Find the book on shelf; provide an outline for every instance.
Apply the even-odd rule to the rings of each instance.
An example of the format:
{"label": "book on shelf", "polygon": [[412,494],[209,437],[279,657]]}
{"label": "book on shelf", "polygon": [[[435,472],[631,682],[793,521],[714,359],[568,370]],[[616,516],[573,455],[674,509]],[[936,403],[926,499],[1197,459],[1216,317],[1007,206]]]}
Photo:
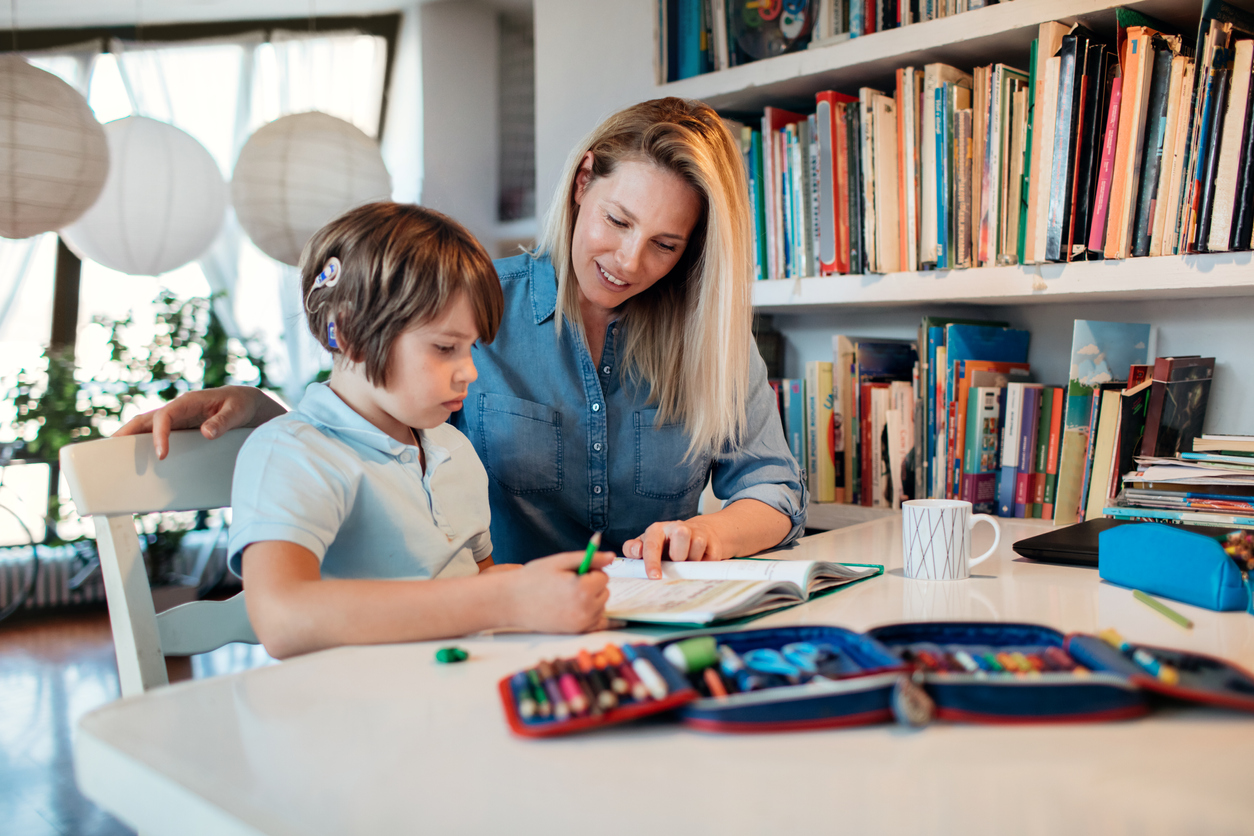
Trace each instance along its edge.
{"label": "book on shelf", "polygon": [[881,574],[883,567],[829,562],[758,559],[736,559],[714,562],[664,562],[660,581],[647,578],[642,561],[617,558],[603,570],[609,577],[606,610],[608,617],[632,622],[674,625],[705,625],[753,616],[802,603],[851,583]]}
{"label": "book on shelf", "polygon": [[1193,439],[1200,435],[1204,423],[1215,362],[1215,358],[1191,357],[1158,357],[1154,364],[1153,381],[1148,405],[1143,444],[1140,451],[1142,456],[1169,456],[1192,450]]}
{"label": "book on shelf", "polygon": [[1247,117],[1251,96],[1251,73],[1254,69],[1254,39],[1241,39],[1236,41],[1233,51],[1231,82],[1219,143],[1210,226],[1206,247],[1207,251],[1216,252],[1230,250],[1240,156],[1244,148]]}
{"label": "book on shelf", "polygon": [[810,492],[815,501],[826,502],[835,501],[835,477],[831,430],[833,425],[832,380],[832,363],[827,361],[811,361],[806,363],[806,403],[808,474]]}
{"label": "book on shelf", "polygon": [[809,464],[807,445],[808,428],[806,418],[805,385],[804,379],[783,379],[781,383],[781,409],[786,439],[791,453],[802,470],[803,478],[808,478]]}
{"label": "book on shelf", "polygon": [[1195,438],[1192,445],[1192,449],[1197,452],[1214,451],[1234,451],[1254,453],[1254,436],[1241,435],[1204,434]]}
{"label": "book on shelf", "polygon": [[1104,382],[1120,379],[1121,375],[1135,363],[1145,364],[1151,355],[1153,333],[1150,325],[1089,320],[1075,320],[1071,350],[1071,375],[1067,386],[1054,513],[1055,524],[1065,525],[1080,521],[1090,439],[1089,428],[1093,407],[1094,391]]}

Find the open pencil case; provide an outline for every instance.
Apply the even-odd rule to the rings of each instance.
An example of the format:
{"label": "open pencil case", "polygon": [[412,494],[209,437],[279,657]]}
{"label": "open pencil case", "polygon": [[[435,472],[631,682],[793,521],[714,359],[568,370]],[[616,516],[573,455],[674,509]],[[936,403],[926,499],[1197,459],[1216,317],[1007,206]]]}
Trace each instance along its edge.
{"label": "open pencil case", "polygon": [[[543,737],[590,729],[668,711],[693,728],[724,732],[767,732],[864,725],[894,720],[918,726],[932,719],[997,723],[1106,721],[1136,717],[1150,711],[1150,692],[1192,701],[1254,711],[1254,676],[1213,656],[1128,645],[1119,650],[1096,636],[1063,633],[1040,625],[992,622],[922,622],[891,625],[860,633],[833,626],[805,626],[689,633],[649,645],[632,645],[668,685],[664,699],[625,700],[610,710],[575,712],[563,719],[520,711],[519,674],[500,680],[500,692],[509,725],[520,736]],[[1139,649],[1179,673],[1170,684],[1133,659]],[[796,677],[787,665],[810,669]],[[710,662],[710,642],[719,661]]]}

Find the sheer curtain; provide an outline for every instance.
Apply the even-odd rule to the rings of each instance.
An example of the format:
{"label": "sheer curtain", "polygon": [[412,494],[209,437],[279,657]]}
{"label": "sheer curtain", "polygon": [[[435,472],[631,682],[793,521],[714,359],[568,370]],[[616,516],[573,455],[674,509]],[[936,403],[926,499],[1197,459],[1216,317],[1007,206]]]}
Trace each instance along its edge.
{"label": "sheer curtain", "polygon": [[[351,32],[301,33],[274,31],[268,43],[261,32],[219,40],[165,44],[110,41],[133,113],[172,123],[198,139],[216,159],[228,181],[242,146],[257,128],[284,115],[317,109],[352,123],[371,136],[377,138],[383,93],[387,46],[384,38]],[[198,264],[213,292],[223,294],[214,306],[231,336],[257,339],[264,345],[271,379],[281,384],[288,402],[297,402],[305,386],[330,360],[304,326],[297,269],[273,261],[252,245],[230,210],[221,234]]]}

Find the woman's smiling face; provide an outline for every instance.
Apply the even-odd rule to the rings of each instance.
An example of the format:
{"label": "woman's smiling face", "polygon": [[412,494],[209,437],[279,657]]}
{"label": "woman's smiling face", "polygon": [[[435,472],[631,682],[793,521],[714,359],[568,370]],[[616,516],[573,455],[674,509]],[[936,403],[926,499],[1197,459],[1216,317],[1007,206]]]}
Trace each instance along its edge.
{"label": "woman's smiling face", "polygon": [[582,302],[607,313],[653,285],[669,273],[682,256],[703,209],[697,193],[677,175],[647,161],[622,161],[610,175],[592,180],[590,153],[577,173],[574,199],[579,208],[572,239],[572,260]]}

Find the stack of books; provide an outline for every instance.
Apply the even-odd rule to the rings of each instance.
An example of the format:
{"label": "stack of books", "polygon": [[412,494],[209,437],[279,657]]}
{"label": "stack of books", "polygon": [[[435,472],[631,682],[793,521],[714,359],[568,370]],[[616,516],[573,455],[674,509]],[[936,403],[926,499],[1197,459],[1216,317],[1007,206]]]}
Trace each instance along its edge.
{"label": "stack of books", "polygon": [[760,126],[729,120],[750,177],[761,279],[1057,262],[1251,249],[1254,221],[1254,15],[1222,2],[1206,2],[1197,33],[1183,33],[1131,9],[1118,8],[1113,42],[1078,24],[1042,23],[1026,68],[997,64],[964,69],[940,63],[897,69],[895,90],[819,91],[812,115],[766,107]]}
{"label": "stack of books", "polygon": [[1233,528],[1254,528],[1254,437],[1205,435],[1193,440],[1193,452],[1185,452],[1173,457],[1144,456],[1136,459],[1136,470],[1122,477],[1123,488],[1115,503],[1104,509],[1105,516],[1127,519]]}

